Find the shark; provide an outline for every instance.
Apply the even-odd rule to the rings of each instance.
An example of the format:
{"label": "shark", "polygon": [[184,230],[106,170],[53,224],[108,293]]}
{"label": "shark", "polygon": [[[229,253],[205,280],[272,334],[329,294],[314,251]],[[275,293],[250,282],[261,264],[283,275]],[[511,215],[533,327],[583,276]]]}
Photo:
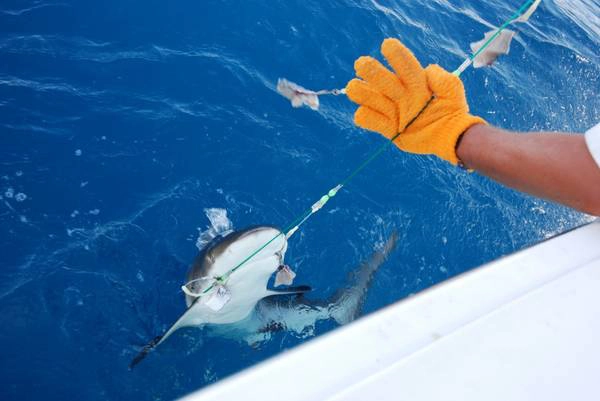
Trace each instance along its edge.
{"label": "shark", "polygon": [[359,263],[357,267],[350,272],[344,284],[329,297],[324,299],[308,299],[303,293],[290,297],[267,297],[258,302],[252,313],[244,320],[230,325],[210,326],[206,327],[208,335],[229,338],[236,341],[244,342],[253,347],[271,338],[274,333],[283,331],[303,338],[312,336],[318,322],[332,320],[339,325],[346,325],[361,316],[364,303],[376,272],[388,258],[397,245],[398,237],[397,233],[393,232],[382,245],[377,246],[369,257]]}
{"label": "shark", "polygon": [[[288,245],[286,236],[276,228],[268,226],[259,226],[231,233],[215,240],[204,248],[194,261],[187,275],[187,284],[183,287],[187,309],[164,334],[156,337],[146,345],[130,363],[130,370],[177,330],[184,327],[204,327],[210,335],[244,341],[253,346],[269,339],[274,332],[287,331],[302,335],[310,334],[317,322],[332,319],[338,324],[345,324],[359,317],[369,287],[376,271],[384,262],[397,243],[397,233],[393,233],[382,246],[378,249],[353,272],[348,282],[331,297],[324,300],[310,300],[302,295],[312,290],[309,286],[290,286],[296,274],[283,262]],[[275,274],[274,286],[287,285],[282,289],[272,289],[267,286]]]}

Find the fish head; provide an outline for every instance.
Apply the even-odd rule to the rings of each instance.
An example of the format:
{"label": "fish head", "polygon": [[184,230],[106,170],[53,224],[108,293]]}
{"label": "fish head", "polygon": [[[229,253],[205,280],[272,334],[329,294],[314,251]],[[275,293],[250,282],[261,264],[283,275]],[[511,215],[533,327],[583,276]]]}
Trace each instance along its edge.
{"label": "fish head", "polygon": [[[188,287],[193,293],[201,292],[213,283],[215,279],[228,275],[227,286],[234,297],[240,296],[253,298],[265,292],[269,278],[283,263],[287,246],[287,239],[281,231],[273,227],[267,226],[259,226],[231,233],[206,247],[193,264],[187,278],[190,283]],[[194,302],[195,298],[186,294],[186,302],[188,307]],[[234,273],[229,275],[232,269],[236,269]]]}

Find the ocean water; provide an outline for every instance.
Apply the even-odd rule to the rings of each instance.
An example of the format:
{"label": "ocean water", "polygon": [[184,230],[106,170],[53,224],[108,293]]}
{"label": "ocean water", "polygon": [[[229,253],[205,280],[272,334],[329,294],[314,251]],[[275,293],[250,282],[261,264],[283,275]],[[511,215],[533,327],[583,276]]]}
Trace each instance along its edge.
{"label": "ocean water", "polygon": [[[323,98],[320,112],[294,108],[274,90],[279,76],[313,89],[342,87],[353,75],[353,61],[362,54],[376,55],[384,37],[400,37],[424,64],[437,63],[451,70],[462,62],[471,43],[512,14],[520,1],[428,1],[360,0],[314,1],[24,1],[4,0],[0,6],[0,390],[1,399],[172,400],[337,327],[327,321],[300,335],[281,332],[254,346],[188,329],[179,332],[131,372],[126,366],[143,344],[167,328],[186,308],[179,288],[198,249],[216,233],[258,224],[284,226],[358,165],[383,139],[352,126],[353,105],[345,98]],[[588,221],[589,217],[502,187],[476,174],[468,174],[433,158],[403,154],[394,147],[373,163],[292,238],[286,261],[298,272],[296,282],[314,287],[309,297],[326,298],[342,286],[347,275],[395,230],[400,243],[376,275],[363,307],[366,314],[488,261]],[[515,130],[558,130],[582,132],[600,119],[600,3],[596,0],[546,0],[514,41],[510,53],[491,69],[468,70],[463,77],[472,111],[496,125]]]}

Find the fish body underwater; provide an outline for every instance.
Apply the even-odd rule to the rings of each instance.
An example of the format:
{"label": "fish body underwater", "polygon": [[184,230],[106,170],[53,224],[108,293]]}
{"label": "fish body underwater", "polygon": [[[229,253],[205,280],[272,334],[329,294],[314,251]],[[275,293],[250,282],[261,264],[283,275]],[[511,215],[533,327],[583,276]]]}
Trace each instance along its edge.
{"label": "fish body underwater", "polygon": [[350,273],[346,283],[329,298],[324,300],[310,300],[303,296],[289,297],[268,297],[259,301],[251,314],[245,319],[230,325],[212,326],[206,326],[207,335],[229,338],[233,340],[245,342],[252,346],[268,340],[274,332],[281,331],[291,332],[301,336],[311,336],[317,322],[333,319],[339,325],[347,324],[361,315],[363,305],[374,275],[396,246],[398,239],[397,233],[393,232],[382,246],[377,249],[355,269]]}
{"label": "fish body underwater", "polygon": [[289,287],[283,290],[268,289],[267,285],[271,276],[281,269],[287,248],[287,239],[277,228],[261,226],[232,233],[209,245],[196,258],[187,276],[190,293],[197,294],[205,290],[214,281],[205,279],[211,279],[225,275],[245,258],[267,243],[264,247],[230,276],[224,286],[227,292],[226,299],[217,309],[211,303],[210,296],[196,297],[186,294],[187,310],[162,336],[158,336],[142,349],[129,365],[131,369],[151,351],[177,330],[184,327],[205,327],[207,334],[241,340],[253,345],[269,338],[272,332],[286,330],[302,334],[314,327],[317,321],[333,319],[339,324],[345,324],[358,316],[373,275],[397,243],[397,235],[393,233],[382,248],[377,251],[354,272],[351,283],[335,293],[331,299],[323,301],[311,301],[301,297],[284,297],[280,295],[298,295],[310,291],[309,286]]}
{"label": "fish body underwater", "polygon": [[[269,296],[295,293],[309,290],[309,288],[291,289],[282,291],[270,290],[267,286],[270,276],[282,266],[287,248],[287,241],[284,235],[276,228],[262,226],[231,233],[215,243],[211,244],[202,252],[198,256],[192,265],[187,277],[188,283],[198,279],[222,277],[227,274],[229,270],[236,266],[246,257],[271,240],[271,242],[245,263],[233,274],[227,280],[226,286],[232,298],[219,310],[214,310],[201,298],[197,298],[186,294],[186,302],[188,309],[181,318],[179,324],[176,328],[187,326],[198,326],[204,324],[223,324],[234,323],[247,317],[259,300]],[[195,281],[188,288],[194,293],[198,293],[204,290],[208,284],[204,281]]]}

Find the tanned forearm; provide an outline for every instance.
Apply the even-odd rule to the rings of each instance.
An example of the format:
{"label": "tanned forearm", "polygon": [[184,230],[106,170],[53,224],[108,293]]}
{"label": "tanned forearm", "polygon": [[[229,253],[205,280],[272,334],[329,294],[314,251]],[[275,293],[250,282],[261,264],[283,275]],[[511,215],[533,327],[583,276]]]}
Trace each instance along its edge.
{"label": "tanned forearm", "polygon": [[554,133],[514,133],[484,125],[475,125],[466,131],[460,141],[456,150],[459,158],[467,168],[474,170],[512,188],[543,198],[561,203],[589,214],[600,216],[600,170],[588,150],[583,135]]}

